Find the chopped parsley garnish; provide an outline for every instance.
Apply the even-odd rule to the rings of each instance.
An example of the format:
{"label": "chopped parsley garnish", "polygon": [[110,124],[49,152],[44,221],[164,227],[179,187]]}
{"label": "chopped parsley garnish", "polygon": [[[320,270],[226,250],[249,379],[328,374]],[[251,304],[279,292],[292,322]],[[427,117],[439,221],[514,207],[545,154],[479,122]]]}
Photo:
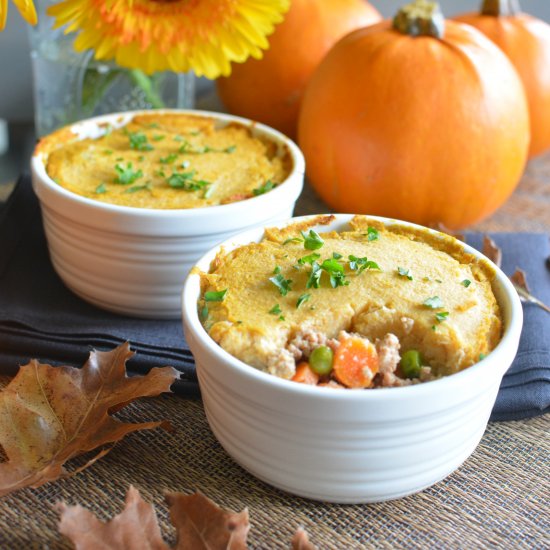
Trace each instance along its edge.
{"label": "chopped parsley garnish", "polygon": [[152,188],[151,182],[147,182],[146,184],[142,185],[135,185],[131,187],[124,190],[124,193],[132,193],[143,190],[149,190],[149,192]]}
{"label": "chopped parsley garnish", "polygon": [[312,261],[312,268],[306,283],[306,288],[320,288],[320,281],[322,273],[323,272],[320,265],[316,261]]}
{"label": "chopped parsley garnish", "polygon": [[471,281],[467,279],[465,279],[460,283],[466,288],[467,288],[471,285]]}
{"label": "chopped parsley garnish", "polygon": [[268,279],[278,288],[278,290],[282,296],[286,296],[289,290],[291,290],[292,280],[283,278],[285,277],[280,273]]}
{"label": "chopped parsley garnish", "polygon": [[348,255],[349,262],[349,266],[352,271],[356,271],[356,275],[360,275],[364,271],[373,269],[380,270],[379,265],[375,262],[370,260],[369,261],[367,257],[359,258],[353,255]]}
{"label": "chopped parsley garnish", "polygon": [[399,267],[398,266],[397,271],[399,276],[404,277],[411,281],[413,280],[413,277],[411,273],[410,269]]}
{"label": "chopped parsley garnish", "polygon": [[166,156],[167,157],[162,157],[159,159],[161,164],[171,164],[177,159],[178,155],[177,153],[171,153]]}
{"label": "chopped parsley garnish", "polygon": [[131,184],[139,178],[143,176],[143,173],[141,169],[135,171],[131,162],[128,162],[126,168],[122,165],[117,163],[115,166],[115,170],[117,174],[116,179],[115,177],[114,182],[119,184],[126,185]]}
{"label": "chopped parsley garnish", "polygon": [[440,279],[435,279],[435,283],[436,282],[440,284],[442,284],[443,281]]}
{"label": "chopped parsley garnish", "polygon": [[148,143],[148,138],[144,133],[140,132],[130,132],[126,130],[126,134],[128,135],[130,142],[130,148],[135,150],[142,151],[148,151],[153,150],[152,145]]}
{"label": "chopped parsley garnish", "polygon": [[157,135],[154,135],[152,138],[153,141],[160,141],[164,139],[165,139],[166,136],[161,134]]}
{"label": "chopped parsley garnish", "polygon": [[445,311],[441,312],[438,312],[435,314],[436,320],[440,323],[444,321],[448,318],[449,314],[449,312]]}
{"label": "chopped parsley garnish", "polygon": [[280,321],[285,321],[285,317],[282,315],[277,319]]}
{"label": "chopped parsley garnish", "polygon": [[311,265],[315,261],[321,258],[319,253],[313,253],[299,259],[298,262],[301,265],[309,264]]}
{"label": "chopped parsley garnish", "polygon": [[342,254],[336,253],[338,252],[333,252],[333,258],[339,260],[337,259],[341,259],[343,257]]}
{"label": "chopped parsley garnish", "polygon": [[298,237],[287,238],[283,243],[282,242],[283,246],[292,242],[295,243],[299,243],[303,242],[303,239]]}
{"label": "chopped parsley garnish", "polygon": [[271,308],[268,313],[270,314],[277,315],[281,314],[282,312],[281,308],[280,308],[279,304],[277,304]]}
{"label": "chopped parsley garnish", "polygon": [[98,185],[95,190],[95,193],[99,194],[103,194],[107,192],[107,188],[105,184],[106,183],[102,183]]}
{"label": "chopped parsley garnish", "polygon": [[266,193],[270,191],[275,188],[277,184],[273,183],[270,179],[268,181],[258,187],[254,189],[253,190],[253,194],[254,196],[258,196]]}
{"label": "chopped parsley garnish", "polygon": [[209,291],[205,292],[204,297],[205,302],[219,302],[223,301],[228,290],[229,289],[223,289],[225,290],[217,291]]}
{"label": "chopped parsley garnish", "polygon": [[155,122],[154,123],[150,123],[148,126],[148,128],[152,129],[157,128],[159,128],[159,124]]}
{"label": "chopped parsley garnish", "polygon": [[301,232],[304,242],[304,248],[310,250],[316,250],[321,248],[324,244],[323,240],[318,233],[311,229],[309,233]]}
{"label": "chopped parsley garnish", "polygon": [[320,267],[329,275],[332,288],[349,285],[349,280],[347,282],[344,270],[344,266],[335,259],[331,257],[331,259],[324,260]]}
{"label": "chopped parsley garnish", "polygon": [[311,297],[312,296],[308,293],[303,293],[305,294],[300,295],[296,303],[296,307],[297,309],[304,303],[308,301]]}
{"label": "chopped parsley garnish", "polygon": [[210,185],[212,183],[204,180],[195,180],[194,177],[196,173],[196,170],[190,170],[192,171],[181,173],[174,173],[166,180],[169,185],[174,188],[181,189],[188,191],[196,191],[201,190]]}
{"label": "chopped parsley garnish", "polygon": [[136,159],[140,162],[143,162],[145,159],[146,158],[142,155],[141,155]]}
{"label": "chopped parsley garnish", "polygon": [[367,241],[374,241],[379,239],[379,233],[377,229],[373,227],[369,226],[367,230]]}
{"label": "chopped parsley garnish", "polygon": [[433,309],[437,309],[443,307],[443,303],[440,297],[436,296],[434,296],[427,299],[423,302],[423,305],[429,308]]}
{"label": "chopped parsley garnish", "polygon": [[232,153],[237,149],[237,146],[236,145],[232,145],[227,147],[222,151],[225,153],[231,154]]}
{"label": "chopped parsley garnish", "polygon": [[204,199],[210,198],[214,191],[215,186],[213,185],[208,185],[204,191],[202,198],[206,198]]}
{"label": "chopped parsley garnish", "polygon": [[105,149],[104,152],[104,154],[109,155],[113,154],[113,150],[111,149]]}
{"label": "chopped parsley garnish", "polygon": [[282,273],[281,272],[281,268],[280,266],[276,266],[274,269],[273,273],[276,274]]}
{"label": "chopped parsley garnish", "polygon": [[488,354],[480,353],[479,356],[479,361],[483,360],[487,355]]}
{"label": "chopped parsley garnish", "polygon": [[207,306],[206,305],[201,309],[200,316],[201,314],[201,318],[204,322],[208,317],[209,311]]}

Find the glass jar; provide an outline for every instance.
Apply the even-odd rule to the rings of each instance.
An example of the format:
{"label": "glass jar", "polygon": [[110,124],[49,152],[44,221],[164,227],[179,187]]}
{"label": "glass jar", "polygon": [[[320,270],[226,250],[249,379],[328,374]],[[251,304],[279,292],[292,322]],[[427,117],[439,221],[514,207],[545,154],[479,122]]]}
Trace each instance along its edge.
{"label": "glass jar", "polygon": [[38,24],[29,28],[34,88],[34,114],[36,135],[41,136],[49,133],[57,128],[75,121],[102,114],[139,109],[170,108],[192,108],[194,104],[194,74],[188,73],[159,72],[149,76],[139,70],[122,68],[113,62],[96,61],[92,50],[77,53],[73,46],[75,33],[64,35],[63,28],[53,29],[54,18],[45,14],[48,6],[55,3],[51,0],[37,0]]}

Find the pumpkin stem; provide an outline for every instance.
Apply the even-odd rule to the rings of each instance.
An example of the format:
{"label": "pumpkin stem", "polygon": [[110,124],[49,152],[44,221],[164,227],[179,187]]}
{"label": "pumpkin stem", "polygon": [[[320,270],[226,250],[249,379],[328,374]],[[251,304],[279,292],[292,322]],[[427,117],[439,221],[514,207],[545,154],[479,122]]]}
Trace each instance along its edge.
{"label": "pumpkin stem", "polygon": [[481,9],[481,15],[498,16],[511,16],[516,14],[520,12],[521,8],[518,0],[484,0]]}
{"label": "pumpkin stem", "polygon": [[395,16],[393,20],[393,28],[404,34],[412,36],[430,36],[438,38],[443,38],[445,27],[445,20],[437,2],[426,0],[415,0],[401,8]]}

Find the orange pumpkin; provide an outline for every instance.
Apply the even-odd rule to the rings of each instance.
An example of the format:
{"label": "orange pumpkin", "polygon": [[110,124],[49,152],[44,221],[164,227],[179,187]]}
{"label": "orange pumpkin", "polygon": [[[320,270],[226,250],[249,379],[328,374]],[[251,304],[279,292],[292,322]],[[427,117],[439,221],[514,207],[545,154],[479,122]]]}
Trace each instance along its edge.
{"label": "orange pumpkin", "polygon": [[379,13],[364,0],[293,0],[284,21],[276,29],[269,41],[270,46],[261,60],[251,59],[242,64],[233,64],[230,77],[218,79],[217,86],[220,97],[228,110],[232,113],[260,121],[276,128],[290,136],[295,137],[299,107],[304,88],[311,75],[328,50],[343,36],[353,30],[381,20]]}
{"label": "orange pumpkin", "polygon": [[485,0],[482,5],[481,12],[461,15],[455,19],[476,27],[501,48],[512,62],[519,73],[526,90],[530,110],[531,134],[530,156],[535,156],[550,148],[550,25],[541,20],[520,12],[519,0]]}
{"label": "orange pumpkin", "polygon": [[303,100],[299,123],[298,141],[304,153],[310,182],[327,204],[337,211],[375,214],[408,220],[427,225],[440,222],[453,229],[474,223],[494,212],[511,194],[519,180],[525,165],[529,143],[529,120],[525,92],[516,71],[503,53],[481,33],[470,26],[444,20],[435,3],[420,0],[402,9],[395,19],[353,32],[340,41],[323,60],[310,81]]}

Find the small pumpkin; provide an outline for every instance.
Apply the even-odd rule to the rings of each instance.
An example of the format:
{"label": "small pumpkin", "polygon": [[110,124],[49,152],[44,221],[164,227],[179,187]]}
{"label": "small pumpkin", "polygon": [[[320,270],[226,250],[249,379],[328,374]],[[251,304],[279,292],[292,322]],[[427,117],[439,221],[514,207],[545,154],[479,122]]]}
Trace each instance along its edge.
{"label": "small pumpkin", "polygon": [[516,71],[503,53],[481,33],[472,27],[444,19],[436,3],[418,0],[401,9],[393,20],[352,32],[334,46],[315,72],[306,90],[299,120],[298,141],[305,155],[309,180],[323,200],[336,211],[374,214],[403,219],[426,225],[441,223],[453,229],[475,223],[494,212],[511,194],[519,181],[526,162],[530,134],[527,103],[524,90]]}
{"label": "small pumpkin", "polygon": [[381,20],[379,12],[364,0],[293,0],[284,21],[276,29],[269,41],[270,46],[261,59],[250,59],[241,64],[233,64],[231,76],[217,79],[217,87],[220,98],[231,113],[250,118],[277,128],[291,137],[295,137],[300,102],[306,84],[315,69],[328,50],[343,36],[353,30]]}
{"label": "small pumpkin", "polygon": [[525,87],[530,110],[531,134],[530,157],[534,156],[550,149],[550,24],[522,12],[518,0],[484,0],[479,13],[472,13],[456,16],[456,20],[472,25],[481,31],[504,51],[517,70]]}

